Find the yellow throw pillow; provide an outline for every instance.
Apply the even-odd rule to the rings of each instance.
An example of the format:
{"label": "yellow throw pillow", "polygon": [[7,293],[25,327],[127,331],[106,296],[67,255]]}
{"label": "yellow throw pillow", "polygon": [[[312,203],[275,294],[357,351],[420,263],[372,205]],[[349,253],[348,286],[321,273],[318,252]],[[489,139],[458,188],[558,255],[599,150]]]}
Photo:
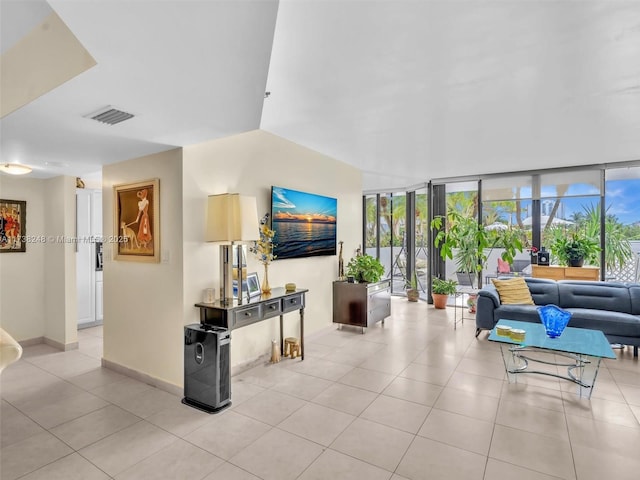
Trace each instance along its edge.
{"label": "yellow throw pillow", "polygon": [[502,304],[518,304],[535,305],[528,287],[523,277],[516,277],[504,280],[491,279],[497,290]]}

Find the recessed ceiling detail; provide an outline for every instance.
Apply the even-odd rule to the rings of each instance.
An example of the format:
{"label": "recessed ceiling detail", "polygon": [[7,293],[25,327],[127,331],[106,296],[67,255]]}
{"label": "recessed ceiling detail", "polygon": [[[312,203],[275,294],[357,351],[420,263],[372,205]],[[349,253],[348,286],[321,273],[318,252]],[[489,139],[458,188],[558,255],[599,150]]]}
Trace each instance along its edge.
{"label": "recessed ceiling detail", "polygon": [[54,12],[0,56],[0,87],[2,91],[2,102],[0,106],[0,114],[2,118],[32,102],[39,97],[55,89],[96,65],[96,61],[78,40],[56,13]]}
{"label": "recessed ceiling detail", "polygon": [[97,121],[103,123],[110,125],[114,125],[130,119],[134,117],[134,115],[115,108],[110,106],[102,108],[98,111],[85,116],[86,117]]}

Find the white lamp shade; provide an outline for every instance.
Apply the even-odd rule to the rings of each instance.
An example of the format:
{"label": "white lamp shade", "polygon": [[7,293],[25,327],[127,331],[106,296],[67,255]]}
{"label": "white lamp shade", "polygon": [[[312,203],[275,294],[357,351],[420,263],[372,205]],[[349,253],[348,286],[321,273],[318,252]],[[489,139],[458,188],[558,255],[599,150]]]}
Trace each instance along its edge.
{"label": "white lamp shade", "polygon": [[224,243],[238,243],[259,240],[259,226],[256,201],[255,197],[244,196],[237,194],[221,194],[208,196],[208,204],[206,234],[206,241]]}

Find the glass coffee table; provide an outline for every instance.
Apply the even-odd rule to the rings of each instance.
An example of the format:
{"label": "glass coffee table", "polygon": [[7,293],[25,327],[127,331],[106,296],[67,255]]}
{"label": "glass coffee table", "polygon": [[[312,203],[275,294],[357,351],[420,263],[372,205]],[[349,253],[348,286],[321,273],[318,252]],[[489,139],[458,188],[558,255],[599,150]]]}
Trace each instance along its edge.
{"label": "glass coffee table", "polygon": [[[500,320],[488,336],[489,341],[499,342],[509,382],[516,383],[519,374],[536,374],[552,376],[574,382],[578,387],[578,394],[582,397],[590,398],[595,382],[600,364],[602,358],[616,358],[607,339],[601,331],[587,329],[567,327],[559,337],[555,338],[548,337],[542,324],[509,320]],[[531,362],[567,367],[567,374],[563,375],[530,368]],[[511,336],[498,334],[498,326],[506,326],[512,329],[525,330],[524,340],[514,340]],[[549,354],[549,360],[531,357],[532,352]]]}

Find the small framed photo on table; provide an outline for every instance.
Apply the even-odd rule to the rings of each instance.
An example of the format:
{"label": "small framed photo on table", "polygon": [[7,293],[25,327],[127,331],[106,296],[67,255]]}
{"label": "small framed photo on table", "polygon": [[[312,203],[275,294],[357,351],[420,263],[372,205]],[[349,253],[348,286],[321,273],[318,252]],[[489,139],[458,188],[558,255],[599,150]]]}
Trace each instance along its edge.
{"label": "small framed photo on table", "polygon": [[[250,298],[261,295],[261,290],[258,278],[257,273],[250,273],[246,275],[245,279],[242,283],[243,296]],[[238,299],[238,280],[234,279],[233,282],[233,297]]]}
{"label": "small framed photo on table", "polygon": [[249,297],[252,297],[261,295],[261,290],[259,281],[257,273],[254,272],[247,275],[247,288]]}

